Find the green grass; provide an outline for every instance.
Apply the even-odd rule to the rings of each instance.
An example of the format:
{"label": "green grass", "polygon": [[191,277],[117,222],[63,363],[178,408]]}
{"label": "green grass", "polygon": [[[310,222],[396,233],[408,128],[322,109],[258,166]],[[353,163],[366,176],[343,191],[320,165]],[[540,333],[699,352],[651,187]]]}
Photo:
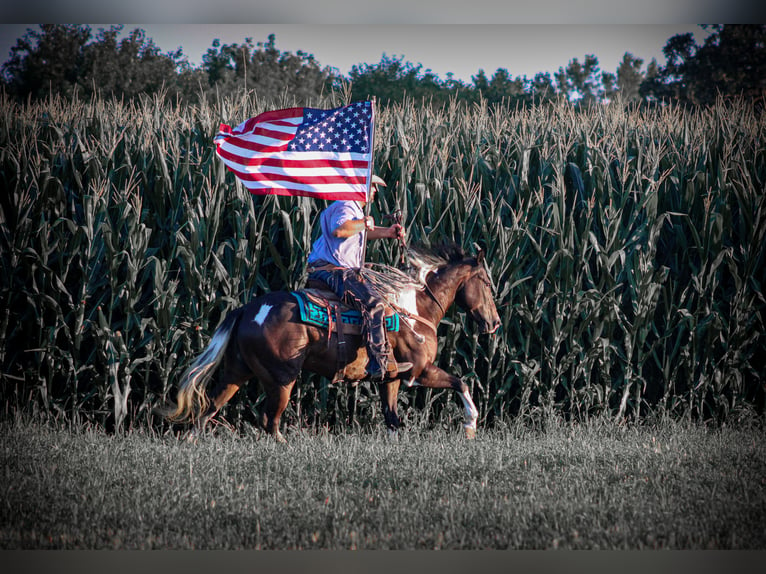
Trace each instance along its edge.
{"label": "green grass", "polygon": [[142,431],[116,436],[83,427],[71,430],[25,422],[4,423],[0,428],[2,481],[0,488],[0,548],[5,549],[527,549],[579,548],[588,549],[763,549],[766,543],[766,434],[761,424],[715,428],[668,422],[651,425],[616,425],[610,422],[594,421],[582,424],[550,424],[543,430],[532,430],[516,423],[481,434],[477,441],[466,441],[455,431],[410,429],[393,441],[380,432],[332,435],[288,429],[289,445],[280,445],[252,430],[235,435],[221,427],[195,444]]}

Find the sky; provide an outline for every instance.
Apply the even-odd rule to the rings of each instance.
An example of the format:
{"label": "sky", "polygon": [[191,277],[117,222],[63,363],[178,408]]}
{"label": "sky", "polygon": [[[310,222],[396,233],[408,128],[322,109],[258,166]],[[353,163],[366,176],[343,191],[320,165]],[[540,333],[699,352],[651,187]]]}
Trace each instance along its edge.
{"label": "sky", "polygon": [[[708,34],[701,26],[690,24],[502,24],[496,25],[432,24],[397,25],[357,24],[124,24],[123,35],[136,28],[142,28],[162,52],[170,52],[180,47],[193,66],[201,65],[203,55],[216,38],[223,44],[242,43],[249,37],[255,42],[265,42],[271,33],[275,34],[277,49],[294,53],[300,50],[313,55],[320,65],[335,68],[345,76],[355,64],[378,64],[384,55],[400,58],[431,71],[444,80],[449,72],[467,84],[481,68],[489,78],[499,68],[505,68],[513,77],[526,76],[531,79],[538,71],[552,74],[575,58],[582,62],[587,54],[596,55],[601,71],[615,73],[626,51],[644,60],[644,69],[653,57],[663,66],[666,61],[661,49],[674,34],[692,32],[700,45]],[[11,48],[29,27],[37,29],[37,24],[0,24],[0,54],[4,63],[7,59]],[[99,28],[109,28],[110,24],[88,24],[96,35]]]}
{"label": "sky", "polygon": [[511,76],[533,78],[538,71],[553,74],[576,57],[581,63],[588,54],[597,56],[601,71],[615,73],[626,51],[644,60],[644,69],[653,57],[663,66],[666,61],[661,51],[670,36],[691,31],[700,45],[709,34],[696,24],[766,22],[766,4],[759,8],[750,0],[484,0],[294,0],[120,0],[27,0],[0,3],[0,62],[5,62],[13,45],[29,26],[37,29],[37,22],[88,23],[94,32],[113,23],[124,23],[123,33],[141,27],[163,53],[181,49],[195,67],[216,38],[225,44],[242,43],[249,37],[264,43],[272,32],[276,37],[276,47],[283,52],[303,51],[313,55],[319,63],[347,76],[353,65],[379,63],[384,55],[403,59],[446,80],[448,72],[466,83],[482,68],[489,78],[499,68],[505,68]]}

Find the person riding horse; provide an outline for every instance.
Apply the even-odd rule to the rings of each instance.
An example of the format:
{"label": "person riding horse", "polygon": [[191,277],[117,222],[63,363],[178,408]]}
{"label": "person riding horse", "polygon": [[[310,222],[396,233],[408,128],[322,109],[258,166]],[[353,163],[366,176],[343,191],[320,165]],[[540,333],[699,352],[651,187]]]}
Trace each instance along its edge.
{"label": "person riding horse", "polygon": [[[308,259],[308,278],[326,283],[336,295],[361,313],[363,318],[363,327],[369,359],[368,375],[371,380],[378,381],[396,377],[398,373],[412,368],[412,363],[396,363],[392,355],[385,328],[385,301],[377,291],[362,279],[360,271],[364,263],[364,230],[368,240],[384,238],[398,239],[404,237],[404,228],[398,222],[389,227],[377,227],[372,216],[365,216],[363,209],[366,201],[338,200],[330,204],[320,215],[321,234],[313,244]],[[378,186],[385,186],[385,182],[375,174],[372,180],[370,200],[374,200]]]}

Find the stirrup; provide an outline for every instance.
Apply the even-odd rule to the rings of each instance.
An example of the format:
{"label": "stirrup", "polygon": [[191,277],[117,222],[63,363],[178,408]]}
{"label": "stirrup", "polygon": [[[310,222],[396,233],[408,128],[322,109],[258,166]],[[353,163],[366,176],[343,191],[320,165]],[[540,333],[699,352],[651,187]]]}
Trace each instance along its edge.
{"label": "stirrup", "polygon": [[409,362],[400,362],[392,361],[388,364],[389,370],[396,373],[396,374],[400,373],[405,372],[413,368],[413,363]]}
{"label": "stirrup", "polygon": [[373,371],[368,370],[367,377],[372,381],[388,381],[396,379],[400,373],[413,369],[413,364],[410,362],[404,362],[388,361],[386,365],[386,371],[379,367],[379,368]]}
{"label": "stirrup", "polygon": [[413,368],[413,364],[410,362],[404,362],[388,361],[387,366],[386,372],[385,374],[387,379],[392,380],[397,378],[400,373],[408,371]]}

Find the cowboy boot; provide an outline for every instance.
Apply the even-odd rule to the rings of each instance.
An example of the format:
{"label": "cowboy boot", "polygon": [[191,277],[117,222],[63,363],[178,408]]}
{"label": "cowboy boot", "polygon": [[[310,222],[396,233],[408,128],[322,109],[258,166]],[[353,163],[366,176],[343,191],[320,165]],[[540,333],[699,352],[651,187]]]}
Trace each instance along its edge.
{"label": "cowboy boot", "polygon": [[[367,372],[368,378],[373,381],[377,382],[397,379],[401,373],[411,370],[414,365],[410,362],[398,362],[391,356],[387,353],[380,353],[377,357],[371,353],[368,353],[370,357]],[[380,366],[385,364],[385,369]]]}

